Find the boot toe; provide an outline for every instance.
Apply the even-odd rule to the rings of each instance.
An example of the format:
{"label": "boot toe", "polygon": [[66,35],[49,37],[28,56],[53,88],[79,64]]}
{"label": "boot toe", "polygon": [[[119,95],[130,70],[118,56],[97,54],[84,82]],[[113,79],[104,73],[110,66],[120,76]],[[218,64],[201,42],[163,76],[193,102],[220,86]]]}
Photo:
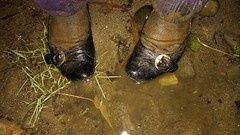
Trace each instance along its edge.
{"label": "boot toe", "polygon": [[131,79],[132,77],[132,79],[137,81],[138,82],[145,82],[154,78],[161,74],[162,74],[162,72],[158,70],[154,67],[150,61],[147,61],[139,59],[139,57],[135,57],[131,59],[126,66],[126,72]]}
{"label": "boot toe", "polygon": [[162,64],[160,61],[160,64],[156,63],[156,60],[160,55],[144,47],[140,42],[135,48],[126,66],[125,70],[128,76],[134,80],[138,82],[145,82],[149,80],[153,79],[164,73],[169,72],[173,72],[177,70],[177,63],[181,56],[183,52],[183,50],[182,48],[175,52],[172,56],[167,59],[163,57]]}
{"label": "boot toe", "polygon": [[89,61],[69,61],[63,64],[59,67],[59,69],[63,75],[65,75],[68,79],[73,80],[85,80],[91,77],[94,71],[94,64],[93,60]]}

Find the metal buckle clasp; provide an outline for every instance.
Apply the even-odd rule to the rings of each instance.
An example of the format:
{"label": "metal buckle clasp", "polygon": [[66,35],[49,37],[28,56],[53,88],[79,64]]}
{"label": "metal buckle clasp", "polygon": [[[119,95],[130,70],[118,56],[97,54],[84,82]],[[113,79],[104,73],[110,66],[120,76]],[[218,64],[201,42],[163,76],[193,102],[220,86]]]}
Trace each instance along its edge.
{"label": "metal buckle clasp", "polygon": [[168,68],[171,60],[170,56],[163,54],[159,55],[155,60],[155,66],[159,71],[160,69],[160,67],[167,68]]}
{"label": "metal buckle clasp", "polygon": [[62,51],[58,49],[57,48],[56,52],[54,52],[52,59],[54,65],[59,66],[65,62],[66,58],[65,53]]}

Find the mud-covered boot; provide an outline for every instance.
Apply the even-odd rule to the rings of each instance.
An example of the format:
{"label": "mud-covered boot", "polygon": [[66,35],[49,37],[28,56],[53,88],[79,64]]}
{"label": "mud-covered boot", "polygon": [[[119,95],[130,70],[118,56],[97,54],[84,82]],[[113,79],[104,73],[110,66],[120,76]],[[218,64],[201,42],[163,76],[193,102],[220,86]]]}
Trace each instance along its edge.
{"label": "mud-covered boot", "polygon": [[93,74],[94,68],[94,63],[95,51],[91,32],[90,27],[89,16],[87,6],[84,6],[76,13],[70,16],[51,16],[49,22],[48,43],[49,41],[50,54],[46,55],[45,59],[48,64],[53,64],[60,70],[63,75],[72,80],[84,80],[88,78]]}
{"label": "mud-covered boot", "polygon": [[154,10],[151,14],[146,22],[142,31],[141,38],[130,57],[125,69],[128,75],[133,79],[139,82],[147,81],[153,79],[162,74],[168,72],[172,72],[176,71],[178,67],[177,63],[181,57],[185,48],[184,42],[189,32],[191,22],[191,18],[197,13],[198,13],[205,4],[207,0],[155,0],[152,2]]}

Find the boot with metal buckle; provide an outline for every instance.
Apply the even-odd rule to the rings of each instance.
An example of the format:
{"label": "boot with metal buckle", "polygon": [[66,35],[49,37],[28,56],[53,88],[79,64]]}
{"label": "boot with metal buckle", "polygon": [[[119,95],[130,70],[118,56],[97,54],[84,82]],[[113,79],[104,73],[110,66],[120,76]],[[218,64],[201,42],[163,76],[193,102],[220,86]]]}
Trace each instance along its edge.
{"label": "boot with metal buckle", "polygon": [[90,26],[88,11],[87,6],[85,6],[79,11],[73,15],[69,16],[51,16],[49,24],[49,32],[48,39],[49,43],[50,53],[45,56],[45,59],[48,64],[52,64],[56,66],[60,70],[63,75],[72,80],[84,80],[89,78],[93,74],[94,70],[94,62],[95,52]]}
{"label": "boot with metal buckle", "polygon": [[138,82],[144,82],[155,78],[164,73],[169,72],[173,72],[177,70],[178,68],[177,63],[181,57],[181,56],[183,53],[185,46],[186,45],[181,46],[176,52],[171,55],[164,54],[160,54],[153,51],[143,46],[141,42],[139,42],[135,48],[128,62],[125,70],[129,76],[130,77]]}
{"label": "boot with metal buckle", "polygon": [[172,72],[176,71],[178,67],[177,63],[180,59],[184,51],[185,46],[184,42],[189,32],[191,22],[191,18],[197,13],[198,13],[205,4],[207,0],[191,0],[193,1],[185,0],[154,0],[152,4],[153,4],[154,10],[149,17],[146,22],[142,31],[141,38],[139,42],[136,46],[127,64],[125,69],[127,74],[133,79],[139,82],[147,81],[153,79],[162,74],[168,72]]}

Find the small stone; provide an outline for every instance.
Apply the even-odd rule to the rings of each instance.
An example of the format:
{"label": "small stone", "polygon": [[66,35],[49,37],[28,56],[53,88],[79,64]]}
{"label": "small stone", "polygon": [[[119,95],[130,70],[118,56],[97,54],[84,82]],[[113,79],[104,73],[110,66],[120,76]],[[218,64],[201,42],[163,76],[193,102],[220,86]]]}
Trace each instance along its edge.
{"label": "small stone", "polygon": [[232,80],[240,80],[240,65],[235,65],[229,69],[227,73],[228,78]]}
{"label": "small stone", "polygon": [[175,74],[168,73],[170,74],[166,74],[159,79],[159,84],[162,86],[167,86],[174,85],[178,84],[178,79]]}
{"label": "small stone", "polygon": [[0,119],[0,135],[20,135],[23,131],[22,129],[13,123],[8,121],[4,119]]}
{"label": "small stone", "polygon": [[231,31],[225,30],[224,33],[224,38],[225,42],[229,45],[230,48],[234,50],[239,43],[240,45],[240,35],[235,33]]}
{"label": "small stone", "polygon": [[177,73],[177,76],[183,79],[192,78],[196,75],[195,74],[194,68],[192,62],[188,59],[190,58],[181,58],[183,59],[179,62],[178,67],[179,67],[176,73]]}
{"label": "small stone", "polygon": [[193,91],[193,94],[197,94],[199,92],[197,91]]}
{"label": "small stone", "polygon": [[199,14],[202,16],[208,17],[212,17],[215,16],[218,11],[219,7],[219,3],[218,0],[208,0],[208,1]]}

